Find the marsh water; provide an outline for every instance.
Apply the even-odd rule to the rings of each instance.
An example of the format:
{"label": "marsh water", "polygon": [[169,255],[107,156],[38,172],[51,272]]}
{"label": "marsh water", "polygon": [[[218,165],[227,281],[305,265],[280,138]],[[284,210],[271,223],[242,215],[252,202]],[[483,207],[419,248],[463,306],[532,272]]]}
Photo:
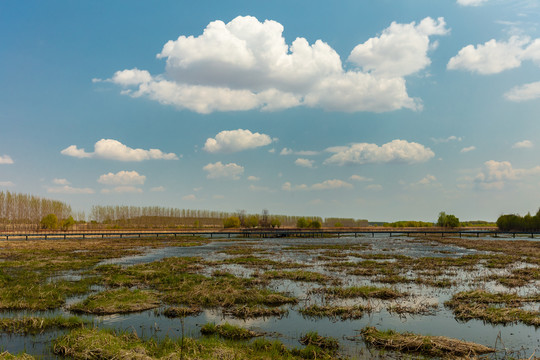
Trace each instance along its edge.
{"label": "marsh water", "polygon": [[[504,273],[509,269],[489,269],[479,264],[474,269],[465,270],[457,268],[443,275],[456,283],[449,288],[441,288],[412,283],[383,284],[410,295],[396,300],[358,299],[334,300],[332,304],[355,305],[369,305],[373,310],[365,313],[362,318],[353,320],[305,317],[297,310],[302,306],[328,303],[329,299],[313,290],[324,285],[282,279],[271,280],[268,286],[274,290],[294,295],[300,301],[295,305],[287,306],[288,311],[284,316],[243,320],[224,315],[220,310],[205,309],[200,315],[172,319],[161,315],[161,308],[123,315],[87,316],[96,326],[134,332],[143,338],[155,338],[189,336],[199,338],[201,325],[209,322],[218,324],[227,323],[238,325],[264,334],[267,338],[276,339],[291,347],[300,347],[298,340],[301,335],[314,330],[321,335],[337,338],[341,346],[340,353],[352,358],[401,357],[398,353],[384,353],[366,347],[358,331],[367,326],[428,335],[444,336],[473,342],[496,348],[498,352],[490,358],[527,358],[535,353],[540,355],[540,329],[520,323],[505,325],[492,325],[478,320],[458,321],[450,309],[443,305],[457,291],[481,288],[494,292],[517,291],[524,294],[538,292],[539,282],[535,281],[517,290],[511,290],[489,279],[489,274]],[[250,247],[258,257],[283,262],[300,263],[308,266],[306,270],[320,273],[338,279],[342,286],[381,285],[377,279],[346,274],[342,269],[327,266],[328,255],[340,261],[359,262],[357,254],[364,251],[374,254],[402,255],[413,258],[430,257],[460,257],[481,253],[474,249],[468,249],[427,240],[419,241],[412,238],[393,236],[364,237],[219,240],[192,247],[170,247],[154,249],[145,249],[144,254],[106,260],[101,264],[117,264],[125,267],[152,262],[169,257],[200,257],[207,261],[214,261],[219,264],[202,269],[202,274],[209,275],[216,270],[223,270],[242,277],[251,277],[261,269],[237,264],[223,264],[218,261],[232,257],[226,250]],[[24,352],[47,359],[56,357],[51,350],[51,341],[62,334],[61,330],[35,335],[0,335],[0,351],[15,353]],[[396,314],[388,310],[391,305],[400,305],[412,308],[425,305],[430,310],[421,314]],[[49,312],[3,312],[4,317],[27,315],[37,316],[48,315],[70,315],[66,308]],[[350,245],[352,250],[339,250],[333,254],[328,254],[328,245]],[[539,302],[527,305],[529,310],[539,311]],[[67,300],[68,305],[81,300],[86,296],[81,296]],[[64,277],[78,277],[79,273],[64,273]],[[101,287],[94,287],[94,291],[101,291]]]}

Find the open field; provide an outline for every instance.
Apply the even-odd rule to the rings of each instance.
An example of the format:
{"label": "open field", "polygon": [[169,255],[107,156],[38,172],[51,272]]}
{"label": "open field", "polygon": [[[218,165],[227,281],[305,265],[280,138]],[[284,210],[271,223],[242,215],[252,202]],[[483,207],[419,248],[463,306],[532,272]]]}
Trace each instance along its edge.
{"label": "open field", "polygon": [[[57,357],[107,359],[133,357],[148,359],[183,358],[309,359],[340,358],[363,359],[407,356],[407,358],[480,356],[495,359],[529,358],[540,352],[540,241],[533,239],[458,238],[433,236],[368,236],[363,237],[267,239],[211,239],[207,237],[178,237],[66,240],[0,241],[0,334],[1,358]],[[418,342],[431,345],[422,347],[414,345]]]}

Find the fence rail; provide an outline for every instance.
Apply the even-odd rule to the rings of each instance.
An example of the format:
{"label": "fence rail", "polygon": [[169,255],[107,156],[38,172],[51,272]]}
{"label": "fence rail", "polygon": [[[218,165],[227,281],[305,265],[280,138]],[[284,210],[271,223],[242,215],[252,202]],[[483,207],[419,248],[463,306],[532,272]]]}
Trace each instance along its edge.
{"label": "fence rail", "polygon": [[224,237],[228,238],[235,237],[250,237],[267,238],[290,237],[315,237],[370,236],[374,237],[378,235],[398,236],[431,235],[468,237],[492,236],[496,237],[501,236],[521,236],[534,237],[540,235],[540,231],[509,231],[487,230],[437,230],[433,229],[403,230],[396,229],[390,230],[386,229],[382,230],[346,230],[324,229],[314,230],[292,229],[243,229],[241,230],[216,230],[184,231],[120,231],[116,230],[110,231],[84,231],[72,232],[68,231],[48,232],[39,231],[31,232],[0,232],[0,239],[21,239],[25,240],[36,239],[69,239],[106,238],[123,238],[158,237],[170,236],[174,237],[181,236],[203,236],[212,238]]}

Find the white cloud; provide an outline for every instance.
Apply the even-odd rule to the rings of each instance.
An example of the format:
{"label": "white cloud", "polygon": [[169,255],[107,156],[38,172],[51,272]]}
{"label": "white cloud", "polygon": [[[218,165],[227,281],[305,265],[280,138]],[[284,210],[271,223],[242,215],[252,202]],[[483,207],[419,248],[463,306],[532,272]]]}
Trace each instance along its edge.
{"label": "white cloud", "polygon": [[272,143],[272,139],[267,134],[253,133],[249,130],[237,129],[239,130],[222,131],[215,136],[215,138],[208,138],[202,150],[212,153],[230,153],[265,146]]}
{"label": "white cloud", "polygon": [[493,160],[489,160],[484,163],[484,168],[478,173],[474,179],[475,184],[483,189],[502,189],[508,181],[518,181],[527,177],[540,174],[540,166],[527,169],[514,169],[510,162],[506,161],[501,162]]}
{"label": "white cloud", "polygon": [[116,193],[141,193],[144,191],[143,190],[134,186],[119,186],[109,189],[102,189],[101,192],[105,194]]}
{"label": "white cloud", "polygon": [[250,185],[249,188],[250,191],[255,192],[273,192],[269,187],[259,186],[254,185]]}
{"label": "white cloud", "polygon": [[366,186],[365,189],[371,191],[381,191],[383,189],[382,185],[376,184],[373,184]]}
{"label": "white cloud", "polygon": [[92,194],[96,191],[90,188],[78,188],[67,185],[63,185],[65,186],[61,186],[47,187],[47,193],[68,194]]}
{"label": "white cloud", "polygon": [[336,179],[332,179],[330,180],[326,180],[320,183],[312,184],[314,185],[309,186],[305,184],[297,185],[293,186],[290,182],[285,182],[282,186],[282,190],[287,191],[309,191],[316,190],[314,191],[323,190],[338,189],[342,188],[347,189],[352,189],[353,185],[344,181]]}
{"label": "white cloud", "polygon": [[138,161],[159,159],[168,160],[178,160],[178,156],[173,153],[164,153],[158,149],[151,149],[147,150],[141,149],[134,149],[127,146],[116,140],[110,139],[102,139],[95,143],[93,153],[86,152],[83,148],[79,149],[76,145],[72,145],[61,151],[61,154],[74,157],[83,158],[99,158],[123,161]]}
{"label": "white cloud", "polygon": [[461,5],[462,6],[472,6],[474,7],[479,6],[483,4],[489,0],[457,0],[457,4]]}
{"label": "white cloud", "polygon": [[227,178],[235,180],[239,180],[240,176],[244,171],[244,167],[236,164],[237,163],[222,164],[220,161],[213,164],[210,163],[203,167],[203,170],[207,172],[207,179]]}
{"label": "white cloud", "polygon": [[425,18],[419,23],[402,24],[392,23],[379,38],[372,38],[354,49],[348,59],[362,69],[345,69],[337,51],[319,39],[310,45],[305,38],[299,37],[288,46],[283,35],[284,28],[280,23],[270,20],[262,22],[251,16],[239,16],[228,23],[219,20],[209,23],[200,36],[181,36],[166,43],[157,57],[166,60],[165,74],[153,76],[147,71],[135,68],[117,71],[109,81],[124,87],[122,93],[134,97],[146,97],[164,104],[201,113],[258,109],[271,111],[301,106],[313,107],[346,112],[365,111],[383,112],[405,108],[416,110],[421,108],[421,102],[408,96],[403,76],[417,72],[431,64],[426,52],[435,46],[430,43],[429,36],[447,34],[444,19]]}
{"label": "white cloud", "polygon": [[161,186],[156,186],[158,187],[153,187],[149,190],[152,192],[163,192],[165,191],[165,187]]}
{"label": "white cloud", "polygon": [[461,142],[463,138],[452,135],[446,138],[431,138],[432,141],[437,144],[440,143],[447,143],[452,141]]}
{"label": "white cloud", "polygon": [[516,35],[511,37],[508,41],[499,41],[492,39],[483,44],[472,45],[468,45],[460,50],[457,55],[451,58],[446,67],[451,70],[466,70],[484,75],[499,73],[511,69],[520,67],[523,60],[530,60],[540,65],[540,39],[531,40],[529,37]]}
{"label": "white cloud", "polygon": [[540,97],[540,81],[526,84],[519,86],[514,87],[504,94],[504,97],[508,100],[516,102],[520,102],[525,101],[539,99]]}
{"label": "white cloud", "polygon": [[511,147],[514,148],[532,148],[534,147],[533,143],[529,140],[525,140],[517,142]]}
{"label": "white cloud", "polygon": [[247,180],[250,181],[259,181],[260,179],[260,177],[252,176],[248,176]]}
{"label": "white cloud", "polygon": [[352,189],[353,187],[351,184],[341,180],[335,179],[331,179],[333,180],[326,180],[321,183],[313,184],[311,187],[312,190],[317,190],[336,189],[341,188]]}
{"label": "white cloud", "polygon": [[0,181],[0,187],[11,187],[16,185],[13,182],[9,181]]}
{"label": "white cloud", "polygon": [[213,199],[223,199],[226,197],[222,195],[215,195],[214,194]]}
{"label": "white cloud", "polygon": [[140,70],[136,68],[130,70],[118,71],[114,74],[111,80],[114,83],[126,86],[137,85],[143,83],[148,83],[152,81],[152,77],[149,72],[145,70]]}
{"label": "white cloud", "polygon": [[271,148],[273,149],[269,149],[268,152],[271,153],[275,153],[275,148]]}
{"label": "white cloud", "polygon": [[197,199],[195,195],[194,194],[190,194],[185,196],[184,197],[183,195],[182,200],[191,201],[195,200]]}
{"label": "white cloud", "polygon": [[99,183],[107,185],[143,185],[146,179],[146,176],[142,175],[135,171],[120,171],[115,174],[111,172],[101,175],[98,180]]}
{"label": "white cloud", "polygon": [[52,182],[57,185],[70,185],[70,183],[67,179],[61,178],[54,178]]}
{"label": "white cloud", "polygon": [[470,147],[465,147],[460,150],[461,153],[465,153],[476,150],[476,147],[474,146],[468,146]]}
{"label": "white cloud", "polygon": [[372,180],[374,179],[359,175],[352,175],[349,179],[354,181],[363,182],[367,182],[374,181]]}
{"label": "white cloud", "polygon": [[376,163],[402,162],[411,164],[424,162],[432,158],[434,154],[432,150],[420,144],[397,139],[380,146],[375,144],[363,143],[356,143],[346,147],[333,147],[326,150],[335,154],[324,161],[324,164],[334,164],[338,165]]}
{"label": "white cloud", "polygon": [[390,77],[400,77],[409,75],[418,72],[432,63],[426,54],[430,48],[430,41],[429,36],[436,35],[444,35],[449,32],[443,18],[434,19],[427,17],[417,24],[414,22],[407,24],[399,24],[394,22],[387,28],[382,33],[379,37],[371,38],[364,43],[356,46],[352,51],[348,60],[358,65],[365,71],[370,71],[375,74]]}
{"label": "white cloud", "polygon": [[283,148],[280,153],[280,155],[290,155],[292,154],[302,156],[314,156],[319,154],[321,152],[309,150],[303,150],[295,151],[289,148]]}
{"label": "white cloud", "polygon": [[484,44],[478,44],[477,46],[469,45],[461,49],[456,56],[452,57],[447,64],[447,68],[451,70],[466,70],[485,75],[499,73],[505,70],[519,67],[521,64],[521,55],[523,51],[523,47],[528,41],[516,36],[512,36],[507,42],[502,41],[498,42],[493,38]]}
{"label": "white cloud", "polygon": [[287,148],[284,148],[280,151],[280,155],[289,155],[294,153],[292,149]]}
{"label": "white cloud", "polygon": [[0,155],[0,164],[13,164],[14,162],[10,156],[6,155]]}
{"label": "white cloud", "polygon": [[295,163],[297,166],[309,168],[313,168],[314,166],[314,160],[311,160],[303,158],[299,158],[295,160]]}
{"label": "white cloud", "polygon": [[433,183],[437,181],[436,177],[432,175],[429,174],[427,175],[416,183],[414,184],[419,185],[428,185]]}

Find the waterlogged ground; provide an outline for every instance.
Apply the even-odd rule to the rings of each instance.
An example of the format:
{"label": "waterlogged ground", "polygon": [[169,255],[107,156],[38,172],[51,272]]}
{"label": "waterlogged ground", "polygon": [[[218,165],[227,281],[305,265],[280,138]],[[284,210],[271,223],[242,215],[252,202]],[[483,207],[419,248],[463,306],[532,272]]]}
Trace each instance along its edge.
{"label": "waterlogged ground", "polygon": [[[353,359],[450,356],[522,359],[540,355],[540,243],[539,239],[388,237],[366,237],[216,240],[193,238],[186,239],[54,241],[4,241],[0,243],[0,330],[0,359],[4,351],[13,354],[25,353],[42,358],[209,358],[349,358]],[[369,338],[367,329],[373,328],[413,334],[418,341],[420,335],[441,336],[462,341],[450,345],[451,350],[465,347],[465,354],[450,353],[436,341],[448,339],[421,338],[420,344],[431,343],[427,349],[415,345],[412,337],[393,338],[389,332]],[[209,326],[230,324],[237,326],[228,332],[202,335],[200,330]],[[77,323],[62,326],[59,321],[49,326],[42,320],[59,316],[63,319],[77,314]],[[483,355],[471,350],[463,341],[479,344],[496,351]],[[256,340],[241,339],[240,327],[251,331]],[[100,333],[98,329],[113,329],[115,333]],[[340,346],[336,349],[328,336],[336,339]],[[18,324],[9,323],[9,319],[18,319]],[[118,343],[110,349],[105,344]],[[34,319],[23,324],[21,319]]]}

